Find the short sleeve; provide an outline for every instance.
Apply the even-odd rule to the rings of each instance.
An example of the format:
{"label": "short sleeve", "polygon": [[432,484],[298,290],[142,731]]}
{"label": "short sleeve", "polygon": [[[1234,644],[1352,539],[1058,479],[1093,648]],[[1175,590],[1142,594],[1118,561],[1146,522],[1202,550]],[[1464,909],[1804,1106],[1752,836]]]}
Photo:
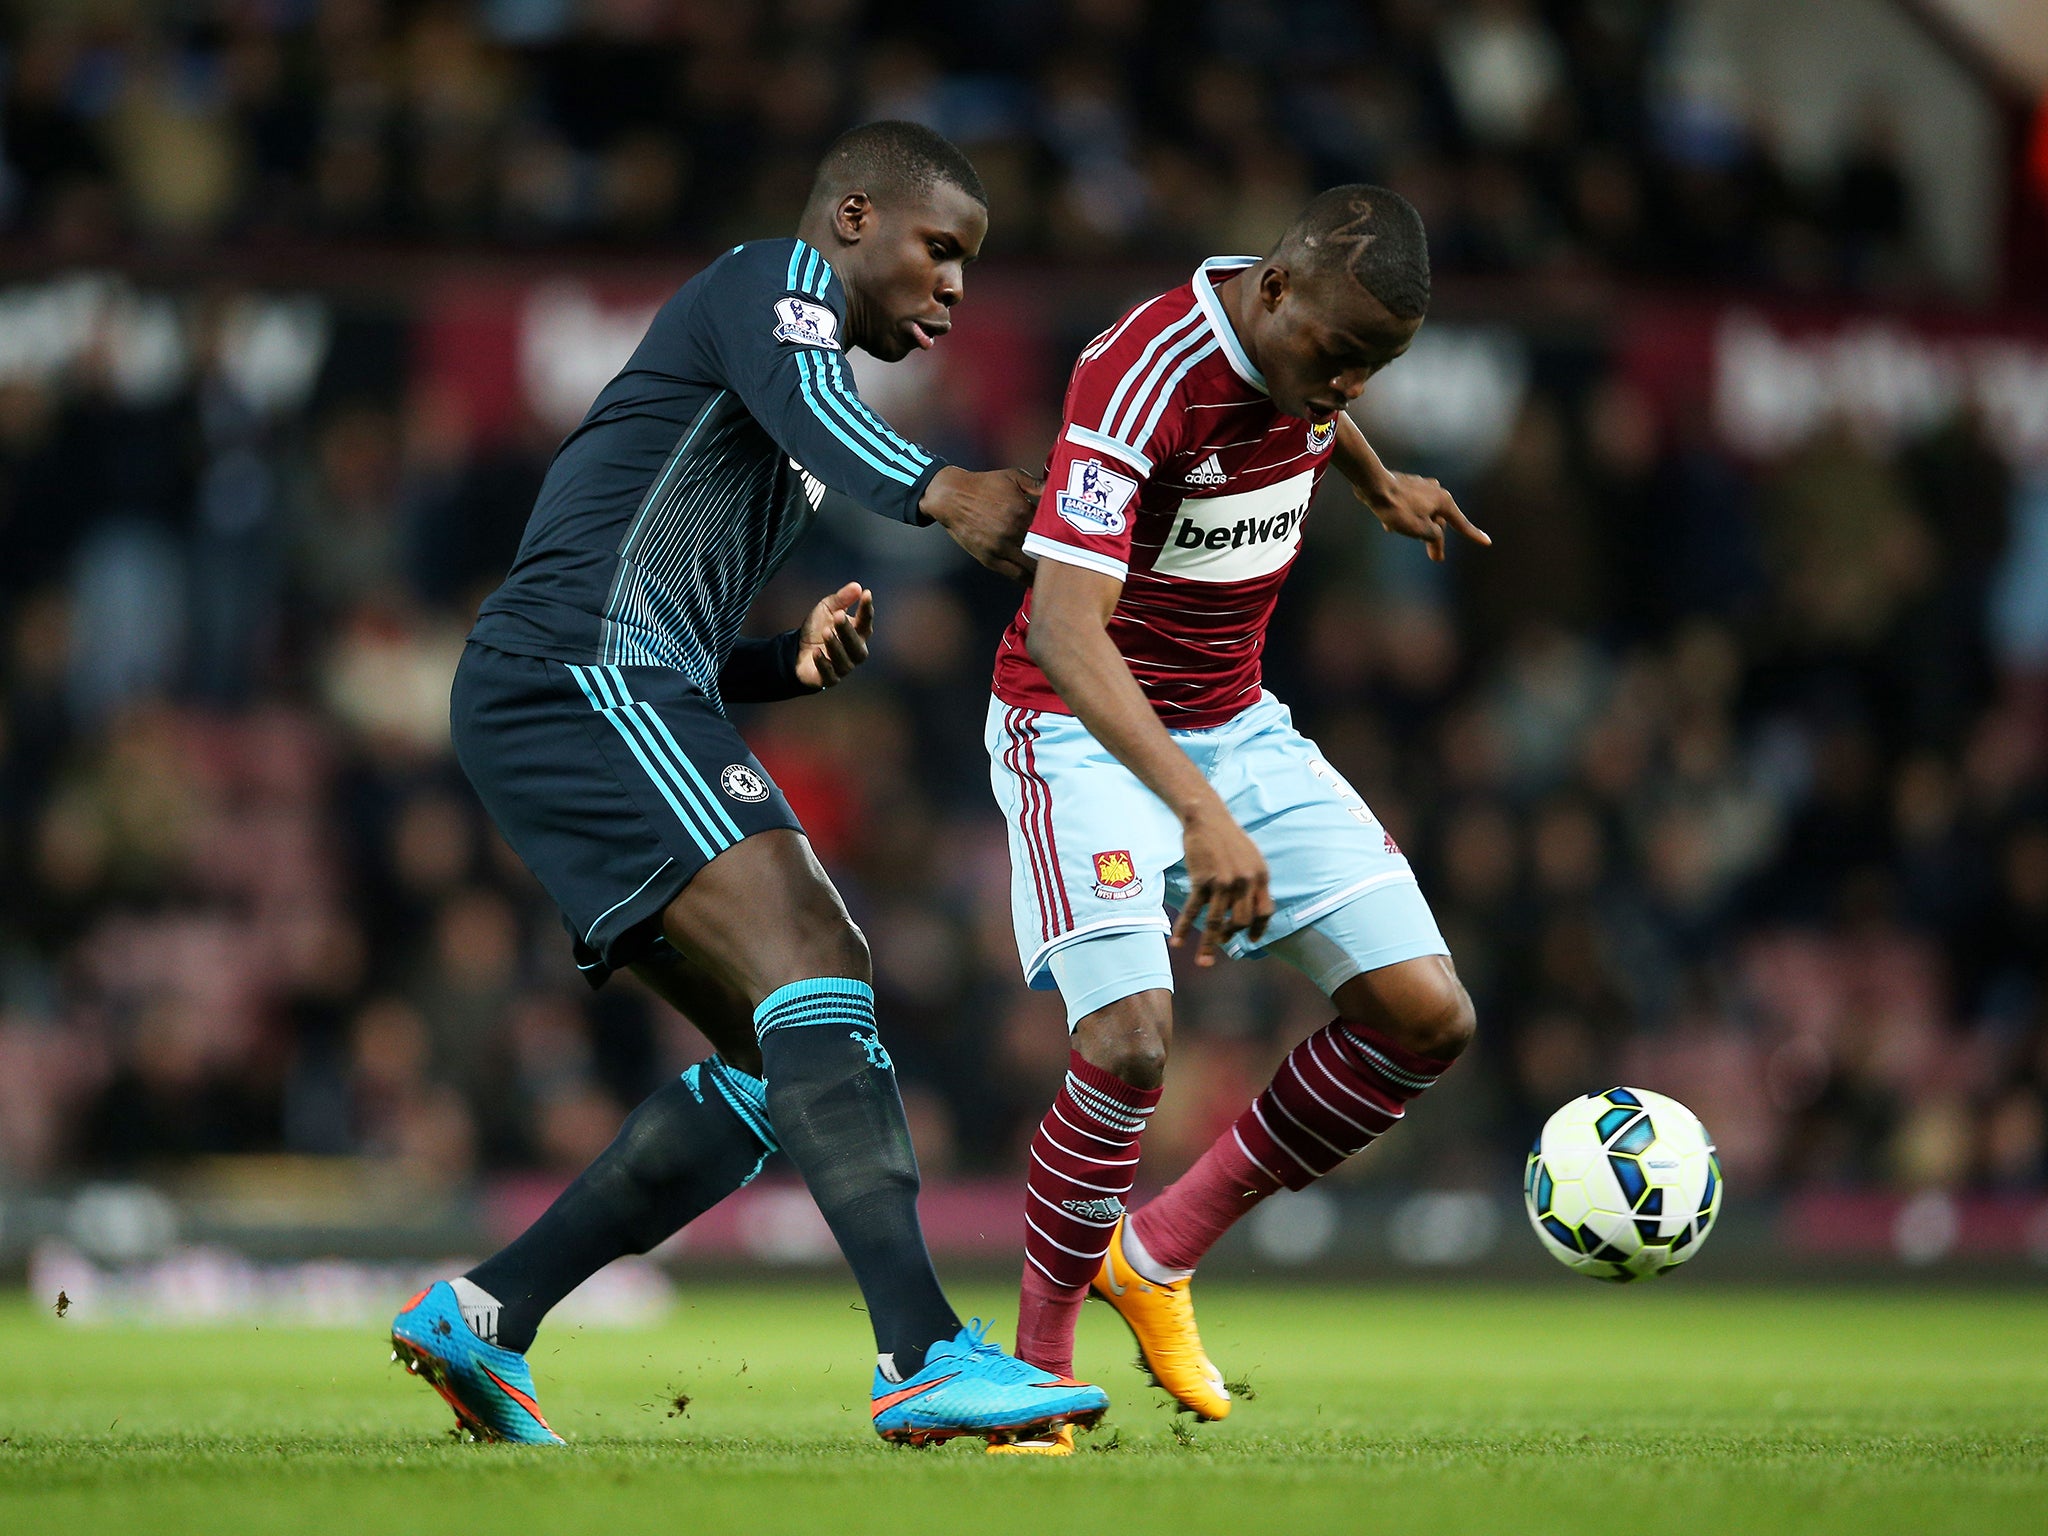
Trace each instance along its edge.
{"label": "short sleeve", "polygon": [[1177,385],[1207,348],[1207,327],[1198,311],[1163,328],[1147,323],[1157,306],[1171,302],[1164,296],[1132,312],[1083,350],[1069,381],[1060,436],[1049,462],[1046,488],[1024,546],[1029,554],[1085,566],[1122,579],[1126,577],[1141,488],[1160,462],[1175,452],[1185,429]]}
{"label": "short sleeve", "polygon": [[1076,565],[1122,580],[1127,577],[1140,482],[1132,465],[1114,455],[1081,446],[1062,436],[1048,468],[1046,486],[1023,546],[1030,555]]}

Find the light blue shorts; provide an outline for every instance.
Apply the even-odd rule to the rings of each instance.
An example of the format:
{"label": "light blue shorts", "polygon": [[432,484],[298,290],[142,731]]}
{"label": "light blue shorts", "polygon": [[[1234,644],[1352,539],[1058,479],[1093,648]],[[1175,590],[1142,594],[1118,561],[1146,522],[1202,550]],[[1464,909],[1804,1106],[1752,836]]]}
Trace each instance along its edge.
{"label": "light blue shorts", "polygon": [[[1009,825],[1013,921],[1026,981],[1035,989],[1060,988],[1071,1022],[1126,995],[1173,984],[1167,962],[1168,906],[1179,907],[1188,893],[1178,817],[1069,715],[1023,709],[993,700],[986,733],[994,792]],[[1328,994],[1355,975],[1421,956],[1449,953],[1408,862],[1362,799],[1293,725],[1287,708],[1266,692],[1248,711],[1211,730],[1171,732],[1258,846],[1269,867],[1276,914],[1256,947],[1239,934],[1224,946],[1232,958],[1270,952],[1299,967]]]}

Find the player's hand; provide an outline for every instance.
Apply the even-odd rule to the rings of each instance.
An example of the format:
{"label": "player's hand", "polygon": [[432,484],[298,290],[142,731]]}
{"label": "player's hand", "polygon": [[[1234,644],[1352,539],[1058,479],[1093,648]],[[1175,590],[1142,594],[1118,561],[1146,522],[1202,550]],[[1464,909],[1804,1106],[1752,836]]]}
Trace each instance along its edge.
{"label": "player's hand", "polygon": [[855,668],[867,660],[874,622],[874,594],[857,583],[849,583],[814,606],[799,630],[796,676],[800,683],[811,689],[829,689],[847,677]]}
{"label": "player's hand", "polygon": [[1453,528],[1475,543],[1490,547],[1491,537],[1468,521],[1451,494],[1435,479],[1396,472],[1386,487],[1370,494],[1365,487],[1354,486],[1354,494],[1371,509],[1386,530],[1423,541],[1433,562],[1445,560],[1446,529]]}
{"label": "player's hand", "polygon": [[1023,553],[1022,542],[1043,489],[1043,481],[1013,468],[974,474],[949,465],[939,470],[928,484],[919,509],[945,529],[958,545],[984,567],[1020,582],[1026,579],[1036,563]]}
{"label": "player's hand", "polygon": [[1268,866],[1256,846],[1218,800],[1212,809],[1196,814],[1184,832],[1184,861],[1188,874],[1189,894],[1169,938],[1174,947],[1182,947],[1198,925],[1201,933],[1195,964],[1206,967],[1214,965],[1224,942],[1242,930],[1254,941],[1260,939],[1276,909],[1270,893]]}

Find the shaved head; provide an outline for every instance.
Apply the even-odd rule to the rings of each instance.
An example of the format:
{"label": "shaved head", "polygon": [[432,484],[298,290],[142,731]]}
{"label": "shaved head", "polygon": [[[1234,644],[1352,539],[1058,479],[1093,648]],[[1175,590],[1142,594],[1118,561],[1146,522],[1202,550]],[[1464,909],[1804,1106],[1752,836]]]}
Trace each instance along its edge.
{"label": "shaved head", "polygon": [[885,120],[864,124],[841,135],[824,153],[807,202],[806,213],[831,208],[850,192],[862,192],[879,206],[900,206],[927,198],[938,187],[951,185],[986,210],[988,199],[978,175],[963,152],[943,136],[922,125],[907,121]]}
{"label": "shaved head", "polygon": [[1405,353],[1420,327],[1431,295],[1426,236],[1417,211],[1398,194],[1376,186],[1353,184],[1333,188],[1316,197],[1296,218],[1266,258],[1217,282],[1238,334],[1278,410],[1318,425],[1330,421],[1359,395],[1373,376]]}
{"label": "shaved head", "polygon": [[1268,259],[1303,280],[1344,279],[1370,295],[1398,320],[1418,319],[1427,311],[1430,295],[1430,274],[1426,236],[1420,215],[1402,196],[1387,189],[1362,183],[1333,187],[1313,200],[1283,235]]}

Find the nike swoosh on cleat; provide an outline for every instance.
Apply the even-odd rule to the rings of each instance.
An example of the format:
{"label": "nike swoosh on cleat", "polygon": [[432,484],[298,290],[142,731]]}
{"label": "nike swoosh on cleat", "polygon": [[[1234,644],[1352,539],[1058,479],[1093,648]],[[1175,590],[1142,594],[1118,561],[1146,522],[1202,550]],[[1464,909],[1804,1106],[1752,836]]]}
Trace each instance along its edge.
{"label": "nike swoosh on cleat", "polygon": [[953,1373],[927,1383],[906,1387],[873,1400],[871,1417],[879,1417],[881,1413],[892,1407],[934,1390],[955,1378],[959,1373]]}
{"label": "nike swoosh on cleat", "polygon": [[541,1414],[536,1401],[531,1397],[506,1382],[487,1366],[480,1366],[484,1373],[504,1392],[527,1411],[541,1427],[552,1431]]}

